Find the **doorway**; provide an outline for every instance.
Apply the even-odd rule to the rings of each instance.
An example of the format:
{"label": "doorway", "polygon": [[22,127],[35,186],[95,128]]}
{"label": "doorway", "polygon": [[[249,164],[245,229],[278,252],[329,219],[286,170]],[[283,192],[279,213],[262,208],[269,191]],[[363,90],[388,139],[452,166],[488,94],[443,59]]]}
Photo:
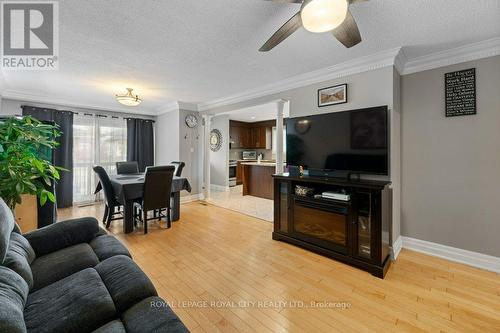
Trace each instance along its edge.
{"label": "doorway", "polygon": [[209,173],[205,172],[205,179],[210,179],[209,186],[205,186],[206,192],[206,200],[214,205],[233,210],[271,222],[274,216],[273,189],[273,174],[283,172],[286,159],[286,140],[283,120],[289,116],[289,102],[280,100],[263,104],[208,116],[210,127],[210,132],[216,131],[222,135],[223,146],[217,151],[211,151],[208,143],[205,148],[207,152],[205,167],[209,166]]}

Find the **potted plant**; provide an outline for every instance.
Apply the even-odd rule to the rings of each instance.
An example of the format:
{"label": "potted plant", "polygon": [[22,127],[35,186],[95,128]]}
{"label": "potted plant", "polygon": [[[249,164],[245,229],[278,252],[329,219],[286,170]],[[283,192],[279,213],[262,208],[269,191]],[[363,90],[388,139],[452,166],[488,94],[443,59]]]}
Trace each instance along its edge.
{"label": "potted plant", "polygon": [[53,165],[45,155],[50,155],[52,150],[59,144],[54,139],[61,135],[57,125],[44,124],[28,115],[27,117],[11,117],[0,120],[0,196],[13,211],[16,206],[21,203],[23,195],[36,195],[43,206],[48,200],[55,202],[55,195],[46,189],[59,178],[59,171],[63,169]]}

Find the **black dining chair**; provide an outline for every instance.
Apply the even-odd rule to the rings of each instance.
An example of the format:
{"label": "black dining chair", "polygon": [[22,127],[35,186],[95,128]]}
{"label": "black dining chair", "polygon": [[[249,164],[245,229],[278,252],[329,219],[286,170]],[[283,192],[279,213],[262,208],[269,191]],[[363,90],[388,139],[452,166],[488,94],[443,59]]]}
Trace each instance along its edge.
{"label": "black dining chair", "polygon": [[184,166],[185,168],[185,163],[180,161],[172,161],[171,164],[175,166],[175,170],[174,175],[177,177],[181,177]]}
{"label": "black dining chair", "polygon": [[138,162],[136,161],[132,161],[130,162],[116,162],[116,166],[117,174],[121,175],[124,174],[135,174],[139,173],[139,169]]}
{"label": "black dining chair", "polygon": [[[103,219],[103,223],[105,223],[108,229],[110,225],[110,222],[116,220],[123,218],[122,208],[121,210],[122,205],[117,201],[114,190],[111,183],[110,179],[105,169],[101,166],[94,166],[93,169],[98,177],[104,192],[105,202],[105,209]],[[120,215],[119,217],[115,217],[116,215]]]}
{"label": "black dining chair", "polygon": [[[144,233],[147,234],[147,222],[154,219],[162,220],[160,218],[167,217],[167,227],[171,228],[171,202],[170,197],[175,167],[170,165],[171,166],[165,166],[147,167],[146,169],[142,202],[136,203],[134,208],[137,212],[136,216],[144,225]],[[154,217],[148,219],[148,212],[154,211]],[[162,214],[166,208],[166,216]]]}

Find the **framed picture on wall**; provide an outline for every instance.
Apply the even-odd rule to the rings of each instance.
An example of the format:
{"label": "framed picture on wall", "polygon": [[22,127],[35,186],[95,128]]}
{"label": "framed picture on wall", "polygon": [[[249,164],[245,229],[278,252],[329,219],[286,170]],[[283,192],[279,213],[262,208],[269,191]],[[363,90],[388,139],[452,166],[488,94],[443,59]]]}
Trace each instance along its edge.
{"label": "framed picture on wall", "polygon": [[347,84],[340,85],[324,88],[318,90],[318,107],[321,107],[333,105],[347,103]]}

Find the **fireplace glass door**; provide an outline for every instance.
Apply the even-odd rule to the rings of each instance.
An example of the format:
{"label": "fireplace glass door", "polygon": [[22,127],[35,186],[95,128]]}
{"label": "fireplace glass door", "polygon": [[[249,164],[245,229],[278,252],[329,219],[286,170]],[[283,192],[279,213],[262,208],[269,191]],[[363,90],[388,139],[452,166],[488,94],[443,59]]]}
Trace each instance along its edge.
{"label": "fireplace glass door", "polygon": [[313,202],[295,199],[293,211],[293,228],[295,235],[303,240],[346,254],[348,251],[347,237],[348,227],[348,206],[324,204],[319,202]]}

